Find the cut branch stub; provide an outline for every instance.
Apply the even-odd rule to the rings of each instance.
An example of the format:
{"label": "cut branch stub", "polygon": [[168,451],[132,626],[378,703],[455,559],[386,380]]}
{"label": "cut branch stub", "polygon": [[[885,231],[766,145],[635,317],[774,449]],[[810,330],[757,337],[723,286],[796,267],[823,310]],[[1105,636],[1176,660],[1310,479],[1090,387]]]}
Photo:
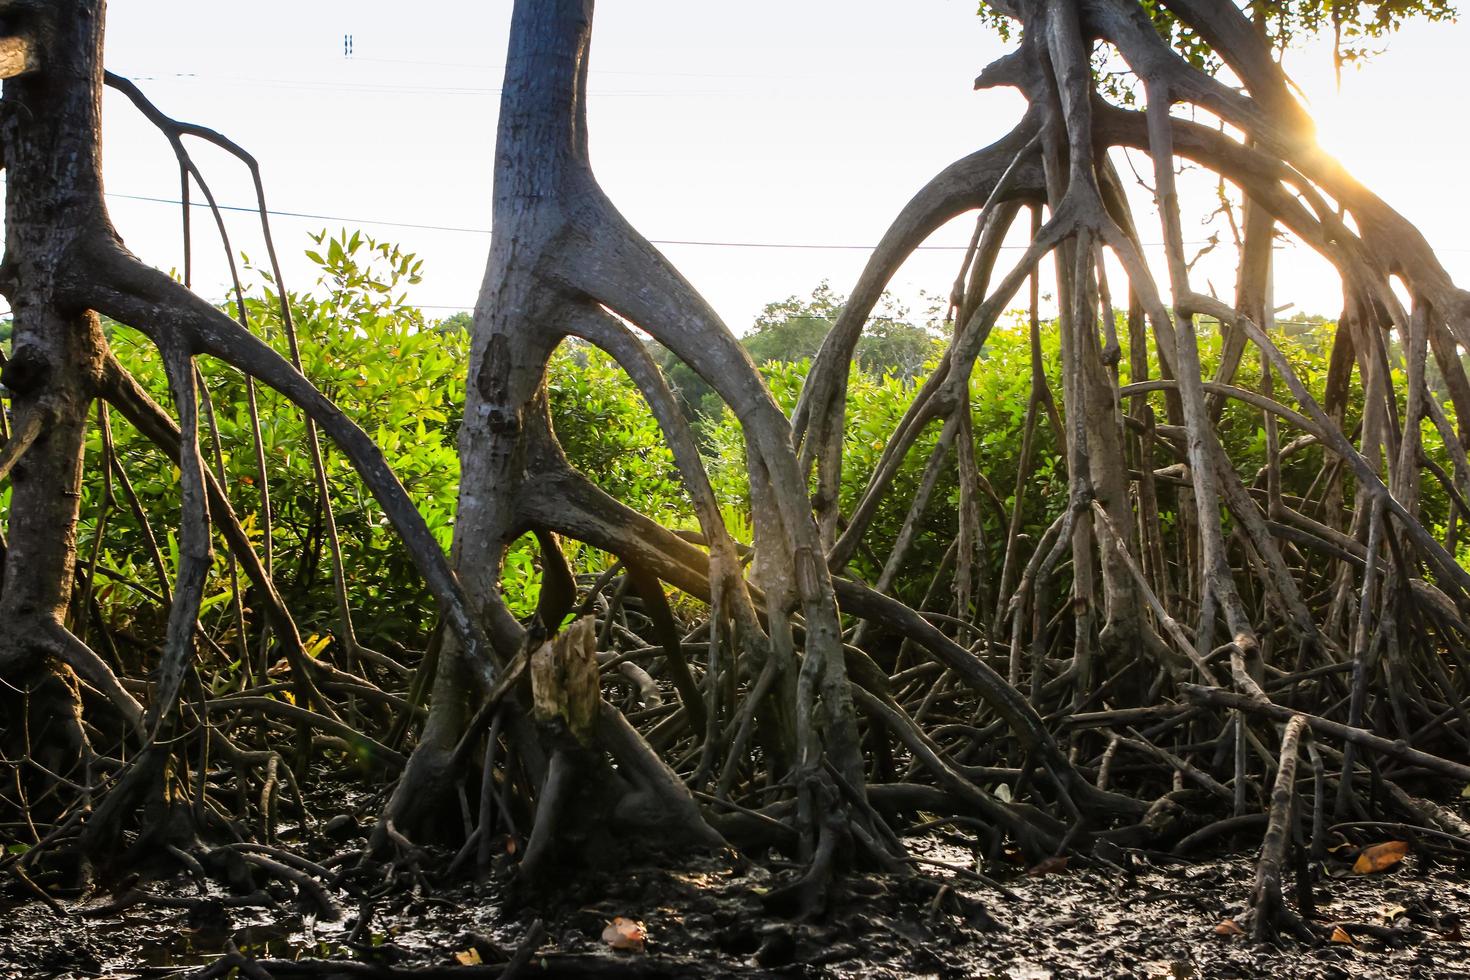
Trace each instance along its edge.
{"label": "cut branch stub", "polygon": [[39,64],[35,47],[28,37],[20,36],[0,37],[0,78],[11,78],[34,71],[38,68]]}
{"label": "cut branch stub", "polygon": [[530,671],[534,718],[542,724],[561,724],[580,745],[591,748],[594,739],[600,699],[599,673],[596,655],[596,619],[592,616],[583,616],[532,653]]}

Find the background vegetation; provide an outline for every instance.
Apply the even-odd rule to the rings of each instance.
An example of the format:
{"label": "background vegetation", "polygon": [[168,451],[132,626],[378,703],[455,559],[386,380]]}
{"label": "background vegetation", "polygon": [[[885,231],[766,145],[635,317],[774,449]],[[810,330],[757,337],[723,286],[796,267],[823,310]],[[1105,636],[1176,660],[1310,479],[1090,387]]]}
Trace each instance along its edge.
{"label": "background vegetation", "polygon": [[[457,430],[463,402],[468,338],[465,314],[432,323],[404,299],[403,289],[421,275],[418,259],[394,245],[348,232],[318,236],[310,256],[321,270],[314,290],[290,295],[306,373],[377,441],[444,546],[450,541],[458,481]],[[90,614],[74,611],[73,625],[85,633],[89,617],[99,616],[141,651],[159,643],[167,614],[157,564],[171,580],[177,555],[171,528],[178,508],[177,469],[128,426],[114,418],[111,439],[132,483],[100,470],[101,434],[90,444],[79,553],[95,563],[98,581]],[[557,434],[572,461],[609,492],[670,526],[696,528],[667,446],[639,393],[608,355],[574,341],[561,347],[552,363],[548,386]],[[300,415],[274,393],[258,391],[276,576],[315,653],[330,652],[336,619],[321,509]],[[370,647],[419,647],[433,625],[433,603],[393,533],[344,460],[328,453],[327,468],[359,635]],[[891,301],[869,327],[851,381],[842,496],[844,512],[856,503],[889,434],[938,356],[942,323],[915,324]],[[1032,356],[1024,318],[1017,315],[994,330],[971,384],[977,464],[989,486],[982,491],[982,581],[998,576],[1014,494]],[[792,410],[810,361],[844,300],[824,282],[811,295],[770,304],[743,340],[783,408]],[[206,450],[249,530],[263,536],[265,522],[244,377],[204,359],[201,373],[214,407]],[[740,426],[688,369],[659,352],[696,425],[725,516],[737,538],[749,541],[749,509]],[[959,491],[947,466],[916,548],[894,590],[917,605],[955,535]],[[1043,418],[1037,431],[1038,466],[1023,498],[1022,533],[1034,542],[1066,499],[1065,473],[1051,430]],[[939,432],[935,425],[910,453],[868,540],[892,542]],[[1294,325],[1279,339],[1302,377],[1321,398],[1333,323]],[[1266,445],[1260,415],[1237,404],[1228,406],[1221,431],[1248,484],[1264,462]],[[239,614],[229,601],[231,567],[219,548],[204,621],[221,651],[234,648]],[[528,615],[537,600],[539,572],[535,545],[525,537],[507,558],[506,591],[514,609]],[[141,337],[109,324],[116,354],[161,403],[169,399],[163,373]],[[269,275],[254,269],[258,285],[245,301],[245,314],[255,332],[285,351],[277,297]],[[1321,450],[1309,446],[1285,466],[1285,494],[1303,494],[1322,464]],[[1450,506],[1441,487],[1426,483],[1426,521],[1443,536]],[[1046,323],[1041,332],[1044,369],[1058,392],[1058,331]],[[608,556],[566,542],[578,571],[600,572]],[[855,557],[851,571],[872,582],[886,557],[864,548]],[[1425,426],[1425,452],[1448,469],[1437,431]],[[1208,376],[1219,349],[1213,330],[1200,337]],[[1236,383],[1256,387],[1260,368],[1244,364]],[[1175,462],[1161,450],[1154,467]],[[1163,395],[1149,396],[1162,418]],[[227,676],[232,664],[221,663],[214,677]],[[158,562],[147,542],[157,532]],[[1344,428],[1356,425],[1355,404]]]}

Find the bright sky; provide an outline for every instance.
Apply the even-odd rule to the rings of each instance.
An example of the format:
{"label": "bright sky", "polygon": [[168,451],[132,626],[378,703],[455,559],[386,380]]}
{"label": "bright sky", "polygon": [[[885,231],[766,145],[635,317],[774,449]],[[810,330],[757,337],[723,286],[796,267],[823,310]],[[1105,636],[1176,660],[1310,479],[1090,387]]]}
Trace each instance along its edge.
{"label": "bright sky", "polygon": [[[602,0],[594,30],[590,114],[594,167],[611,198],[643,233],[655,241],[871,246],[922,183],[951,161],[1003,135],[1020,115],[1021,99],[1010,91],[975,93],[971,80],[1005,48],[974,17],[974,0],[752,0],[726,5],[673,0]],[[307,232],[346,225],[400,244],[425,259],[425,282],[410,297],[438,317],[474,305],[489,242],[488,229],[493,141],[511,0],[420,0],[409,7],[384,0],[255,0],[246,7],[193,0],[132,0],[109,7],[107,65],[135,80],[166,113],[220,129],[256,154],[262,163],[271,209],[334,217],[273,220],[291,288],[311,285]],[[1293,52],[1286,67],[1310,97],[1328,149],[1424,231],[1457,281],[1470,284],[1470,199],[1464,192],[1467,136],[1448,109],[1470,92],[1470,25],[1414,25],[1334,92],[1328,50],[1321,45]],[[659,246],[740,333],[767,302],[810,291],[823,278],[847,293],[868,256],[864,248],[785,248],[668,244]],[[105,129],[106,178],[114,220],[132,250],[165,270],[181,264],[177,209],[135,197],[178,199],[178,175],[168,146],[119,95],[108,94]],[[1290,248],[1277,253],[1276,302],[1296,302],[1295,312],[1336,314],[1341,293],[1321,261]],[[893,291],[918,312],[921,292],[947,294],[962,252],[942,248],[921,252],[900,272]],[[228,276],[205,213],[196,213],[196,288],[211,298],[223,297]],[[245,173],[221,154],[202,147],[196,155],[222,204],[251,205]],[[236,250],[264,257],[253,216],[230,217]],[[936,233],[930,245],[963,247],[973,222],[962,220]],[[1232,288],[1232,263],[1199,267],[1223,296]],[[1186,221],[1186,238],[1206,238],[1196,219],[1211,208],[1203,201]],[[1157,225],[1141,214],[1144,241],[1158,241]],[[353,36],[353,55],[344,58],[343,35]]]}

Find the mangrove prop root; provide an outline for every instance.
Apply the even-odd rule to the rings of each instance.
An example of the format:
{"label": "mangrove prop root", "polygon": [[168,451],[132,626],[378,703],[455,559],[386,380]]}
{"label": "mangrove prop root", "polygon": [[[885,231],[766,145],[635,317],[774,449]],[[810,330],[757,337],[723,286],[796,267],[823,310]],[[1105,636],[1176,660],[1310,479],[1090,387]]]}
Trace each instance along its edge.
{"label": "mangrove prop root", "polygon": [[[100,860],[153,841],[193,874],[240,866],[292,884],[325,915],[337,912],[319,864],[210,839],[254,835],[271,849],[283,807],[306,811],[300,784],[310,755],[397,777],[369,846],[422,886],[431,835],[487,869],[502,848],[533,888],[607,851],[781,849],[801,865],[779,893],[804,913],[824,909],[832,881],[854,865],[910,874],[903,828],[944,819],[1038,860],[1106,840],[1177,849],[1266,827],[1250,905],[1255,935],[1314,932],[1282,899],[1294,814],[1310,805],[1317,852],[1331,785],[1336,819],[1413,825],[1460,839],[1465,821],[1433,797],[1465,785],[1470,578],[1433,528],[1427,501],[1442,490],[1467,521],[1470,382],[1453,351],[1470,343],[1470,305],[1417,230],[1324,154],[1265,41],[1235,4],[1165,3],[1244,83],[1233,89],[1184,60],[1154,31],[1136,0],[991,2],[1020,25],[1018,50],[983,70],[976,87],[1014,86],[1029,106],[1011,133],[945,169],[917,193],[883,237],[816,358],[788,420],[732,331],[599,188],[588,155],[585,87],[593,0],[516,0],[494,170],[494,236],[471,338],[454,543],[446,555],[374,441],[308,379],[285,299],[286,356],[253,334],[237,282],[237,320],[127,252],[108,220],[98,169],[102,21],[96,4],[61,0],[36,15],[37,67],[7,83],[6,166],[10,255],[1,284],[15,312],[14,351],[1,376],[10,402],[0,474],[12,484],[0,618],[6,775],[32,846],[1,861],[24,883],[49,854],[75,847]],[[856,494],[842,492],[848,380],[863,326],[891,276],[932,230],[969,211],[978,223],[951,293],[949,342]],[[609,352],[641,393],[671,450],[699,529],[675,532],[600,490],[562,454],[548,409],[547,362],[569,337]],[[108,509],[116,482],[142,527],[148,581],[124,583],[168,609],[159,649],[126,659],[106,622],[77,626],[70,610],[93,607],[99,555],[76,559],[82,466],[97,398],[179,468],[173,576],[101,413]],[[340,663],[312,660],[275,578],[256,389],[276,391],[303,413],[332,571]],[[444,626],[415,670],[360,643],[318,433],[349,461],[429,588]],[[1340,273],[1346,299],[1321,404],[1265,326],[1270,241],[1279,230],[1315,249]],[[969,387],[998,321],[1029,285],[1030,387],[1012,500],[1002,501],[978,463]],[[737,541],[679,400],[633,327],[652,337],[713,388],[743,429],[751,540]],[[1243,208],[1242,270],[1233,305],[1201,291],[1186,256],[1175,170],[1182,160],[1215,174]],[[260,487],[243,503],[204,461],[200,405],[220,463],[213,403],[198,387],[201,354],[248,376]],[[279,294],[283,297],[257,162],[220,132],[168,118],[129,81],[107,76],[171,141],[183,180],[219,212],[185,141],[211,142],[250,170]],[[207,690],[199,666],[226,654],[199,624],[216,543],[227,556],[243,689]],[[960,507],[919,609],[899,598],[945,482],[958,480]],[[170,407],[157,404],[111,353],[98,313],[142,331],[167,377]],[[529,532],[547,577],[537,617],[519,623],[502,596],[504,553]],[[1122,155],[1150,170],[1161,218],[1163,262],[1146,261],[1118,172]],[[1238,412],[1261,416],[1267,456],[1256,479],[1243,478],[1227,447],[1225,420]],[[1138,84],[1142,110],[1103,100],[1089,58],[1105,40]],[[1057,268],[1059,376],[1044,370],[1038,280],[1043,261]],[[577,578],[562,546],[573,540],[616,556],[606,573]],[[1051,500],[1030,499],[1044,450],[1059,459],[1066,490]],[[1221,362],[1208,378],[1196,335],[1213,323],[1225,333]],[[1003,262],[1000,242],[1023,212],[1030,221],[1026,248]],[[905,490],[904,466],[919,445],[928,456],[916,490]],[[1441,466],[1418,435],[1427,420],[1449,448]],[[235,511],[242,505],[267,522],[263,549]],[[906,514],[895,540],[881,540],[881,513]],[[1303,748],[1313,762],[1310,790],[1295,775]],[[1428,379],[1431,354],[1452,406]],[[281,649],[282,679],[263,653]],[[1260,386],[1241,380],[1258,359]]]}

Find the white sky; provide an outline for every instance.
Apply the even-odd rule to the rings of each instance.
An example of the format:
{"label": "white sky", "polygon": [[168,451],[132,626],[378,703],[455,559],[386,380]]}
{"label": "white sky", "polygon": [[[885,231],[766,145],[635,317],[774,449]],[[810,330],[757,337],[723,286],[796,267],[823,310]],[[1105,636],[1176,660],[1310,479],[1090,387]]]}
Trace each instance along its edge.
{"label": "white sky", "polygon": [[[974,0],[746,0],[739,4],[660,0],[602,0],[594,32],[590,112],[593,160],[601,183],[625,214],[649,239],[871,246],[921,184],[951,161],[1002,136],[1020,115],[1021,99],[1010,91],[974,93],[971,80],[1005,48],[974,17]],[[511,1],[419,0],[409,8],[382,0],[255,0],[245,8],[215,0],[114,0],[109,11],[107,65],[135,80],[166,113],[221,129],[261,159],[271,208],[346,219],[275,218],[274,227],[291,288],[310,286],[307,232],[345,225],[399,243],[425,259],[425,281],[410,297],[438,317],[474,305],[487,250],[486,234],[380,225],[377,221],[484,229],[489,223],[492,146]],[[1470,94],[1470,25],[1414,25],[1334,92],[1329,52],[1321,45],[1293,52],[1286,66],[1310,96],[1327,148],[1424,231],[1457,281],[1470,284],[1470,204],[1465,193],[1466,142],[1459,103]],[[660,246],[739,333],[767,302],[811,291],[822,278],[847,293],[868,256],[865,250]],[[118,195],[178,199],[173,153],[120,95],[108,94],[105,127],[106,178],[114,220],[132,250],[165,270],[181,263],[177,209]],[[1322,262],[1291,248],[1278,252],[1276,299],[1306,313],[1336,314],[1341,294]],[[947,294],[961,252],[933,249],[914,257],[892,286],[918,312],[920,291]],[[196,289],[213,298],[223,297],[227,276],[206,212],[196,212]],[[220,153],[201,147],[196,155],[222,204],[253,203],[243,172]],[[253,216],[230,217],[235,248],[264,258]],[[973,223],[965,219],[937,232],[930,244],[962,247]],[[1232,287],[1233,265],[1202,264],[1201,272],[1224,296]],[[1185,237],[1204,239],[1197,221],[1212,205],[1200,201]],[[1158,241],[1157,226],[1142,214],[1144,241]],[[343,57],[343,34],[354,36],[354,56]]]}

